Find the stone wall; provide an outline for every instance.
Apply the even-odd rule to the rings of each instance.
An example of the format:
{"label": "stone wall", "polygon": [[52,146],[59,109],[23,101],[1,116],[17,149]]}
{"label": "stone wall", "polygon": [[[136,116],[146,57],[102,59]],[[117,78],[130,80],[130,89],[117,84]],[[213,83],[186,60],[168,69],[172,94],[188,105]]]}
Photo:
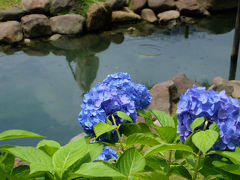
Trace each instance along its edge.
{"label": "stone wall", "polygon": [[[57,34],[66,35],[80,35],[89,32],[99,32],[111,28],[113,23],[130,23],[143,20],[149,23],[166,23],[170,21],[181,21],[185,22],[185,17],[203,17],[211,15],[208,10],[214,9],[217,0],[205,1],[207,0],[127,0],[106,0],[106,2],[92,4],[88,10],[86,17],[76,14],[81,6],[80,2],[76,0],[22,0],[22,9],[16,8],[0,11],[0,43],[7,43],[11,44],[20,42],[27,38],[45,37]],[[232,3],[228,6],[218,6],[217,10],[223,10],[220,8],[234,8],[236,5]]]}

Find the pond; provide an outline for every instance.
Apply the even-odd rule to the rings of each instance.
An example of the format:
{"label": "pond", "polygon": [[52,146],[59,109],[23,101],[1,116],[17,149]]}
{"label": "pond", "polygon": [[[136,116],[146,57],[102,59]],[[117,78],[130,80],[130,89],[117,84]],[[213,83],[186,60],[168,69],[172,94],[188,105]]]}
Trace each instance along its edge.
{"label": "pond", "polygon": [[[61,144],[65,144],[74,136],[82,132],[82,130],[77,120],[81,102],[83,95],[93,86],[104,79],[109,74],[115,72],[128,72],[134,81],[145,84],[149,89],[156,83],[170,79],[182,72],[183,72],[191,79],[197,82],[208,84],[217,76],[221,76],[227,79],[229,75],[230,63],[230,57],[234,32],[234,14],[216,16],[206,19],[197,20],[198,23],[188,26],[180,25],[170,29],[164,27],[147,24],[135,24],[130,28],[121,26],[115,30],[106,32],[99,34],[92,34],[81,37],[64,37],[56,41],[36,40],[25,46],[12,47],[4,46],[0,47],[0,124],[0,132],[9,129],[23,129],[32,131],[43,135],[54,140],[58,140]],[[32,145],[36,144],[37,139],[25,139],[19,140],[7,141],[11,144]],[[238,63],[236,77],[236,79],[240,80],[240,63]]]}

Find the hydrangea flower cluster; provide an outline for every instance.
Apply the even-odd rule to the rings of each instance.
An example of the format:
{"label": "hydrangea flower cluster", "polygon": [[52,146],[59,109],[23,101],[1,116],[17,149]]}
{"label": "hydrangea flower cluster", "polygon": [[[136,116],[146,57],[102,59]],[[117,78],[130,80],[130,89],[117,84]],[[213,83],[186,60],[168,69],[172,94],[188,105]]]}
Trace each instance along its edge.
{"label": "hydrangea flower cluster", "polygon": [[[108,75],[106,79],[101,83],[100,83],[94,87],[84,96],[82,105],[81,106],[81,111],[78,118],[79,122],[82,126],[85,132],[90,136],[94,135],[93,127],[94,127],[96,123],[101,122],[105,122],[106,118],[110,115],[109,119],[112,121],[111,116],[117,111],[121,111],[129,115],[132,119],[135,124],[137,118],[137,114],[136,109],[146,109],[149,105],[151,101],[151,97],[149,92],[147,88],[143,85],[132,82],[130,76],[126,73],[113,73],[115,74]],[[127,121],[118,117],[117,115],[114,115],[117,124],[127,123]],[[103,136],[101,140],[105,140]]]}
{"label": "hydrangea flower cluster", "polygon": [[116,150],[110,148],[106,146],[105,146],[102,151],[101,153],[94,161],[100,160],[107,161],[111,159],[117,159],[118,157]]}
{"label": "hydrangea flower cluster", "polygon": [[192,89],[188,89],[188,90],[185,94],[181,95],[180,100],[177,106],[177,113],[178,125],[177,129],[180,134],[180,140],[184,142],[187,138],[192,132],[190,125],[196,118],[201,117],[205,117],[205,119],[210,120],[216,122],[219,129],[219,141],[214,145],[213,149],[220,150],[235,150],[235,146],[240,146],[240,123],[239,108],[239,104],[238,100],[233,98],[226,95],[225,91],[217,92],[213,90],[206,91],[205,87],[197,87],[194,85]]}

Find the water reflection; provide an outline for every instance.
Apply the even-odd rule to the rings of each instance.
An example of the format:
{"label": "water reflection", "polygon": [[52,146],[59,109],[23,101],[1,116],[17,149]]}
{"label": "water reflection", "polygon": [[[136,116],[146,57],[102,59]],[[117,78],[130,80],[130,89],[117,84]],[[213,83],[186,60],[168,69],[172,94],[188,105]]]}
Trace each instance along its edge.
{"label": "water reflection", "polygon": [[[81,37],[73,37],[63,36],[54,42],[47,39],[37,39],[28,44],[24,44],[15,47],[7,46],[0,46],[0,87],[1,91],[0,96],[0,122],[5,124],[0,126],[0,131],[11,128],[17,128],[31,130],[57,140],[65,144],[69,139],[80,131],[80,127],[77,122],[77,115],[80,110],[82,95],[88,91],[108,74],[118,71],[128,72],[136,82],[143,83],[150,87],[154,84],[171,78],[181,72],[185,72],[191,79],[210,82],[217,75],[227,76],[225,74],[229,61],[225,61],[229,55],[226,41],[232,37],[232,33],[216,36],[215,34],[228,32],[234,28],[234,21],[223,19],[210,18],[206,20],[195,20],[199,23],[192,24],[187,26],[179,24],[172,28],[143,23],[116,27],[116,30],[100,33],[102,34],[91,34]],[[222,25],[216,25],[217,22]],[[230,50],[232,42],[230,42]]]}

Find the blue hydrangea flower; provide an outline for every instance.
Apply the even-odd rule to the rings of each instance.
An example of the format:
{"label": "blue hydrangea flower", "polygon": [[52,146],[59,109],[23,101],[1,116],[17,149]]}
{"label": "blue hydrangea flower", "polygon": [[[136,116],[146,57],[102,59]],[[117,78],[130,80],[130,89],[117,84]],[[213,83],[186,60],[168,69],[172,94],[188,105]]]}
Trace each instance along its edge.
{"label": "blue hydrangea flower", "polygon": [[102,151],[101,154],[93,161],[100,160],[107,161],[111,159],[117,159],[118,157],[116,150],[110,148],[106,146],[105,146]]}
{"label": "blue hydrangea flower", "polygon": [[209,120],[216,122],[218,126],[219,130],[219,135],[220,137],[218,142],[214,145],[213,149],[226,150],[235,150],[235,146],[240,146],[240,135],[239,104],[238,100],[233,98],[226,95],[225,91],[218,92],[211,90],[207,92],[204,87],[199,87],[193,86],[193,88],[188,90],[185,94],[181,95],[180,100],[177,106],[178,132],[180,135],[180,140],[184,142],[187,138],[192,132],[192,130],[190,126],[194,119],[200,117],[204,117]]}
{"label": "blue hydrangea flower", "polygon": [[[109,115],[109,119],[113,122],[111,115],[113,115],[116,111],[120,111],[124,112],[129,115],[132,119],[135,124],[137,117],[136,109],[144,109],[148,107],[151,101],[151,97],[149,92],[145,86],[132,82],[130,76],[126,73],[115,73],[108,76],[105,80],[94,87],[84,96],[82,105],[81,106],[81,111],[79,115],[79,122],[82,126],[85,132],[90,136],[94,135],[93,127],[99,122],[104,122]],[[128,121],[120,118],[115,114],[114,116],[117,124],[127,123]],[[113,130],[112,140],[116,140],[117,136]],[[106,140],[108,136],[104,135],[98,140]]]}

